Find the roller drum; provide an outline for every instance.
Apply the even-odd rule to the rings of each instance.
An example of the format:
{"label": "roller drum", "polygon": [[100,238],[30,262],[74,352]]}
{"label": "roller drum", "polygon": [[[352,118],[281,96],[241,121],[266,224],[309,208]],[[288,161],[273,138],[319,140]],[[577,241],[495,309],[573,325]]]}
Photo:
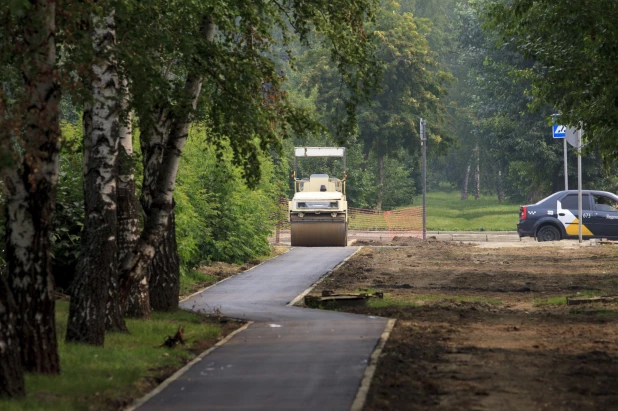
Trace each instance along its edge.
{"label": "roller drum", "polygon": [[305,218],[307,219],[292,219],[291,224],[291,246],[317,247],[340,246],[347,246],[347,222],[343,219]]}

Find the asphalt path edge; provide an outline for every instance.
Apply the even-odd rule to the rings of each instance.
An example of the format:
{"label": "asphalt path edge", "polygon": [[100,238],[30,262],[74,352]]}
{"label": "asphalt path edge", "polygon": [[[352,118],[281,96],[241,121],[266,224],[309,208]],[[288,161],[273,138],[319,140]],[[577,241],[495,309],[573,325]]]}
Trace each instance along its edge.
{"label": "asphalt path edge", "polygon": [[228,280],[235,277],[240,274],[251,271],[252,270],[275,258],[279,257],[281,255],[285,254],[290,251],[293,247],[289,247],[286,251],[272,258],[270,258],[248,269],[232,275],[221,280],[206,287],[195,292],[190,295],[183,298],[179,300],[179,304],[180,303],[184,302],[197,295],[207,290]]}
{"label": "asphalt path edge", "polygon": [[347,257],[333,268],[326,273],[321,277],[314,283],[304,291],[286,305],[289,306],[294,306],[300,301],[308,294],[318,285],[328,277],[333,272],[339,268],[358,253],[364,246],[359,246],[357,250],[353,253]]}
{"label": "asphalt path edge", "polygon": [[397,319],[389,319],[385,328],[370,358],[369,362],[358,390],[351,407],[349,411],[360,411],[363,409],[371,384],[374,375],[376,370],[378,361],[384,347],[393,329]]}
{"label": "asphalt path edge", "polygon": [[173,374],[147,394],[133,402],[130,406],[124,409],[124,411],[133,411],[140,407],[153,397],[163,391],[166,387],[185,373],[193,366],[211,353],[219,347],[223,345],[233,338],[237,334],[247,329],[254,322],[250,321],[232,332],[213,346],[203,352]]}

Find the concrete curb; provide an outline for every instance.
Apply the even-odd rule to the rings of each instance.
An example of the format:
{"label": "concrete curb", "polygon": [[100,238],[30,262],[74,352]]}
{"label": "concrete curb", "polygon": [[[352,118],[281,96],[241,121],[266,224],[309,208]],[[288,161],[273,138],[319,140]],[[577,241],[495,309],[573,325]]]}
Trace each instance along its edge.
{"label": "concrete curb", "polygon": [[125,408],[125,411],[133,411],[140,407],[153,397],[162,391],[170,384],[181,376],[193,366],[211,353],[219,347],[225,344],[237,334],[248,328],[254,321],[250,321],[238,329],[229,334],[223,339],[216,343],[215,345],[203,352],[190,362],[178,370],[155,388],[144,396],[132,403],[129,407]]}
{"label": "concrete curb", "polygon": [[361,411],[364,407],[371,383],[376,370],[378,361],[384,347],[394,327],[396,320],[390,318],[378,342],[374,351],[371,356],[356,396],[350,409],[350,411]]}

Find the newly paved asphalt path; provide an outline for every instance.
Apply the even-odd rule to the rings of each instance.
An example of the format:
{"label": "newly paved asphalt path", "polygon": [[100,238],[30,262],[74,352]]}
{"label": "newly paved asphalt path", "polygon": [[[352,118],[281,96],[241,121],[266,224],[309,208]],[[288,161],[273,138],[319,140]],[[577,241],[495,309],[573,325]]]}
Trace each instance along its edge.
{"label": "newly paved asphalt path", "polygon": [[194,365],[185,373],[141,406],[139,410],[349,410],[356,395],[369,359],[387,323],[386,319],[287,306],[287,304],[355,251],[357,247],[333,248],[295,248],[259,266],[212,287],[182,303],[183,308],[197,311],[212,312],[217,308],[225,316],[256,322]]}

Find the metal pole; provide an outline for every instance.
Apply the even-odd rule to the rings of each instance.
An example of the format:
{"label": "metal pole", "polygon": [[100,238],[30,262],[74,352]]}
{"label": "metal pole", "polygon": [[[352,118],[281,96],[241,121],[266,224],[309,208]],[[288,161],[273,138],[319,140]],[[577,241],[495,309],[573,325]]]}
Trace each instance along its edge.
{"label": "metal pole", "polygon": [[578,227],[579,243],[582,243],[582,227],[583,223],[582,204],[582,174],[581,165],[582,131],[580,128],[577,132],[577,144],[578,166],[578,220],[579,222]]}
{"label": "metal pole", "polygon": [[426,144],[427,140],[426,135],[426,121],[421,118],[421,134],[422,156],[422,181],[423,189],[422,212],[422,221],[423,231],[422,236],[423,240],[426,240]]}
{"label": "metal pole", "polygon": [[567,143],[566,138],[567,137],[563,138],[564,164],[564,174],[565,186],[565,190],[568,190],[568,176],[567,157]]}

